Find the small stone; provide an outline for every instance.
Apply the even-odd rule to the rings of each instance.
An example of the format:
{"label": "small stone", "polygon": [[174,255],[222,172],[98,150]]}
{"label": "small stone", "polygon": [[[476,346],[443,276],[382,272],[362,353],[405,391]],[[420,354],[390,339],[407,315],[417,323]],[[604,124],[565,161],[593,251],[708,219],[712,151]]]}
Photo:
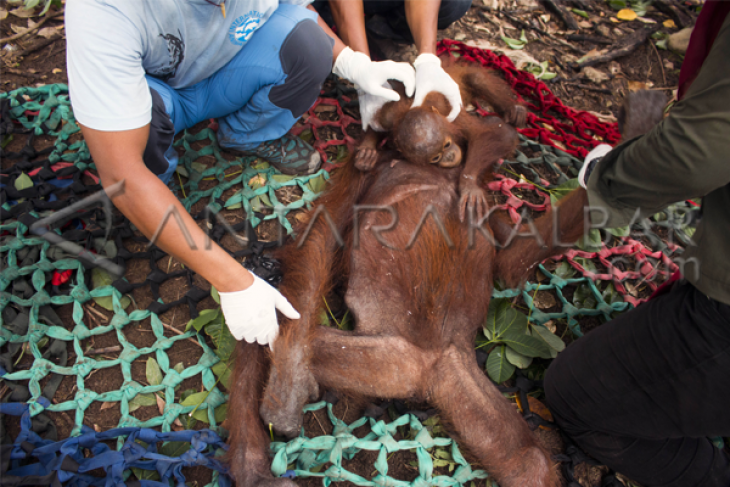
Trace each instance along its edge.
{"label": "small stone", "polygon": [[686,52],[689,42],[692,31],[692,28],[686,28],[675,33],[670,35],[668,39],[668,46],[671,50],[676,51],[682,53]]}
{"label": "small stone", "polygon": [[615,28],[614,27],[613,31],[612,31],[614,35],[619,37],[624,35],[623,31],[621,29]]}
{"label": "small stone", "polygon": [[664,60],[664,62],[663,63],[665,68],[670,69],[668,70],[674,69],[674,63],[668,60]]}

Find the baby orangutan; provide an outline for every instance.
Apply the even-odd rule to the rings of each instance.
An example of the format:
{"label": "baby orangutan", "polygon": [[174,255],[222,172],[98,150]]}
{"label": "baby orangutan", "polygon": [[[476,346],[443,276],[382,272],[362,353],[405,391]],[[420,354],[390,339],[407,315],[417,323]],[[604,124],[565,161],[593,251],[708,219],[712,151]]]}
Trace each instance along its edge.
{"label": "baby orangutan", "polygon": [[[388,103],[376,114],[375,122],[392,135],[394,145],[404,159],[414,164],[432,164],[444,168],[452,168],[460,165],[465,161],[459,182],[459,218],[464,222],[467,212],[481,219],[488,210],[485,192],[478,184],[479,176],[502,158],[510,154],[517,143],[517,134],[507,123],[523,127],[526,120],[526,108],[517,103],[509,86],[495,74],[488,70],[470,66],[449,66],[444,68],[459,85],[464,105],[479,100],[487,101],[505,120],[494,117],[486,118],[473,116],[462,110],[452,124],[444,117],[452,108],[442,93],[433,92],[428,95],[421,107],[411,108],[412,99],[407,98],[401,86],[396,87],[401,95],[401,101]],[[369,129],[361,143],[355,158],[355,166],[362,171],[372,170],[380,157],[391,158],[391,154],[378,155],[379,134]]]}

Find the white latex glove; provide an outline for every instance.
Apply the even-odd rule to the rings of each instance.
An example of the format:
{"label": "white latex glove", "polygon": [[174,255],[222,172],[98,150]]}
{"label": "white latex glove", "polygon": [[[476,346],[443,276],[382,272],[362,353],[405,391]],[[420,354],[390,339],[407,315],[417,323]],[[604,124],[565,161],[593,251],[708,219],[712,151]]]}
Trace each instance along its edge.
{"label": "white latex glove", "polygon": [[221,308],[227,325],[233,336],[238,340],[244,339],[249,343],[257,342],[262,345],[268,344],[272,345],[278,334],[279,327],[276,315],[277,309],[290,319],[299,319],[300,315],[280,292],[254,274],[254,281],[251,286],[241,291],[231,292],[219,292]]}
{"label": "white latex glove", "polygon": [[345,47],[338,56],[333,67],[333,72],[339,76],[348,80],[357,85],[360,90],[370,95],[381,97],[388,101],[398,101],[400,97],[397,92],[386,87],[388,79],[394,79],[403,82],[408,97],[412,96],[415,89],[415,74],[413,68],[407,63],[398,63],[393,61],[373,62],[365,53],[353,51],[350,47]]}
{"label": "white latex glove", "polygon": [[416,83],[415,97],[412,106],[415,107],[421,106],[425,98],[429,93],[434,91],[442,93],[447,99],[453,108],[447,117],[450,123],[457,117],[462,107],[462,100],[460,90],[458,84],[442,69],[440,59],[433,54],[427,53],[423,53],[418,56],[414,62]]}
{"label": "white latex glove", "polygon": [[379,109],[390,100],[380,96],[369,94],[359,89],[358,94],[359,105],[363,131],[367,130],[369,127],[378,132],[384,132],[385,130],[374,118]]}
{"label": "white latex glove", "polygon": [[587,190],[587,180],[590,176],[590,174],[594,168],[590,166],[593,161],[606,155],[612,150],[612,146],[605,144],[600,144],[590,151],[585,158],[583,166],[582,166],[578,176],[578,181],[581,187]]}

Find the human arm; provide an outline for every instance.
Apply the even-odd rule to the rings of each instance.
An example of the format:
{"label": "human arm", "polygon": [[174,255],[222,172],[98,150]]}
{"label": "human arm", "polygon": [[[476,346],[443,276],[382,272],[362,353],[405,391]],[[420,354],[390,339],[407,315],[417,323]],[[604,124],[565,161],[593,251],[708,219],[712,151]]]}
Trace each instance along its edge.
{"label": "human arm", "polygon": [[413,107],[421,106],[427,94],[433,91],[441,92],[448,100],[453,108],[446,118],[452,123],[461,110],[462,100],[458,84],[442,69],[440,60],[436,55],[436,36],[439,8],[442,0],[405,0],[406,18],[415,42],[419,55],[414,62],[416,74],[416,86]]}
{"label": "human arm", "polygon": [[609,214],[608,227],[622,226],[630,222],[638,207],[641,217],[650,215],[677,201],[704,196],[730,183],[730,167],[727,163],[727,155],[730,151],[730,109],[725,101],[730,99],[730,69],[726,54],[730,46],[730,16],[718,35],[713,48],[684,99],[676,103],[666,118],[645,135],[622,144],[607,154],[591,173],[587,187],[591,207],[603,207]]}
{"label": "human arm", "polygon": [[[148,239],[158,233],[155,243],[162,249],[209,281],[220,292],[222,306],[227,324],[236,338],[263,344],[270,343],[275,339],[278,329],[275,313],[275,307],[291,318],[298,318],[298,314],[278,292],[260,280],[254,285],[254,276],[219,246],[211,241],[165,184],[146,167],[142,158],[149,134],[149,125],[130,130],[116,131],[100,131],[81,125],[82,132],[96,164],[104,188],[124,180],[124,191],[112,200],[115,205]],[[159,228],[169,211],[174,211],[163,228]],[[180,226],[175,214],[180,216]]]}

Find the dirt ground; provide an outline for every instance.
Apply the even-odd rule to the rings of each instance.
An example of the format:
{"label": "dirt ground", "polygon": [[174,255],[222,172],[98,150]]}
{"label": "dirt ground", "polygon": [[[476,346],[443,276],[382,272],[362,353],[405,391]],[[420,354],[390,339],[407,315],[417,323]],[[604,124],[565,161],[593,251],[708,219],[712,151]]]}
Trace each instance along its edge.
{"label": "dirt ground", "polygon": [[[585,15],[567,12],[579,26],[579,31],[569,31],[556,14],[536,0],[475,0],[473,6],[463,18],[439,33],[439,37],[458,40],[477,47],[498,48],[511,56],[527,55],[538,62],[547,62],[547,70],[557,75],[546,84],[570,107],[599,114],[604,121],[614,121],[623,98],[629,90],[642,87],[662,91],[671,97],[676,87],[683,56],[679,51],[657,49],[654,41],[645,41],[628,55],[595,66],[591,69],[575,70],[569,66],[586,55],[602,49],[610,51],[636,30],[648,26],[671,35],[680,30],[679,19],[650,7],[642,20],[617,21],[615,11],[602,1],[586,0],[567,4],[569,8],[577,4],[586,6]],[[53,7],[43,20],[42,29],[21,37],[17,34],[29,26],[28,19],[11,15],[2,18],[2,11],[16,8],[0,0],[2,76],[0,91],[8,91],[24,86],[67,82],[63,12]],[[116,427],[121,415],[118,402],[106,408],[98,401],[85,411],[84,423],[100,431]],[[85,382],[86,387],[97,392],[116,390],[122,386],[122,375],[119,367],[95,371]],[[182,363],[186,367],[197,362],[201,349],[193,340],[183,340],[167,351],[171,365]],[[412,480],[418,472],[411,464],[416,454],[403,452],[391,457],[389,475],[402,480]],[[183,330],[189,319],[188,306],[180,305],[159,316],[166,325],[165,336],[173,336]],[[148,346],[156,340],[146,320],[125,329],[125,336],[137,347]],[[178,300],[189,288],[187,277],[181,276],[165,282],[160,289],[161,298],[166,302]],[[331,432],[331,426],[323,411],[306,416],[305,430],[310,437]],[[575,470],[578,480],[583,487],[600,485],[601,476],[608,470],[604,467],[591,467],[584,464]],[[128,264],[126,278],[133,283],[143,282],[152,269],[149,259],[133,259]],[[376,454],[363,452],[347,464],[352,471],[370,478]],[[394,58],[413,60],[414,48],[377,42],[374,50]],[[349,423],[360,417],[361,409],[346,397],[335,406],[335,414]],[[85,341],[81,348],[103,349],[120,345],[116,333],[108,333]],[[76,377],[65,376],[54,398],[54,402],[66,402],[76,394]],[[112,313],[87,302],[88,327],[107,324]],[[553,453],[563,452],[564,446],[558,433],[540,429],[536,433]],[[59,438],[67,438],[73,425],[72,413],[49,413],[59,429]],[[134,290],[132,296],[137,309],[145,309],[152,300],[148,285]],[[210,473],[202,469],[190,469],[186,474],[191,485],[205,485],[210,480]],[[146,385],[145,357],[141,357],[132,364],[132,379]],[[522,51],[511,50],[500,36],[519,40],[523,28],[528,42]],[[169,256],[155,263],[167,273],[182,270],[181,264]],[[152,406],[139,409],[132,414],[141,421],[159,415],[157,408]],[[277,233],[275,223],[267,223],[257,229],[259,236],[267,241]],[[202,390],[200,377],[189,379],[179,388],[178,394],[187,389]],[[70,305],[56,310],[64,323],[72,323]],[[587,318],[582,325],[587,331],[601,324],[598,318]],[[144,243],[129,241],[124,244],[132,252],[143,250]],[[210,296],[198,304],[198,310],[212,308],[215,304]],[[229,222],[241,221],[240,212],[223,212]],[[320,479],[296,480],[303,487],[319,485]],[[691,22],[696,16],[690,1],[683,8]],[[69,364],[76,360],[73,345],[68,343]],[[20,149],[22,141],[17,139],[6,148],[11,151]],[[194,283],[205,290],[210,286],[196,275]],[[41,137],[36,140],[36,149],[52,142]],[[30,366],[30,357],[25,357],[17,367]],[[103,354],[105,359],[117,358],[118,351]],[[17,434],[17,425],[7,424],[11,435]],[[297,191],[290,192],[284,200],[298,197]],[[584,36],[579,40],[567,40],[570,35]],[[487,485],[485,481],[475,481],[475,487]],[[503,195],[495,195],[496,202]]]}

